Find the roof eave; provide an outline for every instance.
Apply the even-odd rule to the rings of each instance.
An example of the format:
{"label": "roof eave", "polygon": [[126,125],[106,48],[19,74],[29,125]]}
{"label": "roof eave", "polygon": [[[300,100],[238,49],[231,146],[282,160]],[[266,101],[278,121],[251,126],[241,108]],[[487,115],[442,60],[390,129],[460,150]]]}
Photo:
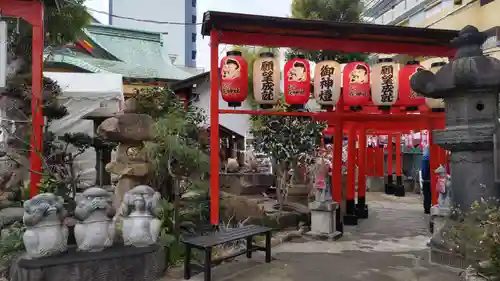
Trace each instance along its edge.
{"label": "roof eave", "polygon": [[441,55],[452,55],[455,50],[449,42],[458,35],[458,31],[452,30],[429,29],[409,27],[378,25],[362,23],[352,23],[273,17],[253,15],[209,11],[204,14],[202,29],[202,35],[209,35],[212,30],[219,32],[220,43],[227,44],[241,44],[245,42],[256,45],[271,44],[278,44],[282,47],[288,47],[306,49],[314,48],[328,49],[351,52],[382,52],[392,53],[396,50],[403,51],[408,50],[408,53],[434,53]]}
{"label": "roof eave", "polygon": [[191,87],[194,85],[204,81],[209,75],[210,71],[206,72],[199,74],[183,80],[181,80],[171,85],[171,89],[175,91],[178,90]]}

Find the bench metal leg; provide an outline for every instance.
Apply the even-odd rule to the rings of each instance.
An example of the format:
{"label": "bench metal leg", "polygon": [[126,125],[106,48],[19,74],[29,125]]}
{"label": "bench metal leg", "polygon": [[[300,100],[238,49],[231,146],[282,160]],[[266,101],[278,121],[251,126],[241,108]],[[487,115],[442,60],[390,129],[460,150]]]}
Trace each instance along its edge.
{"label": "bench metal leg", "polygon": [[265,261],[266,263],[270,263],[271,261],[271,233],[270,231],[266,233],[265,244],[266,251],[265,252]]}
{"label": "bench metal leg", "polygon": [[205,249],[205,254],[204,273],[204,281],[211,281],[211,275],[212,257],[212,248],[210,247]]}
{"label": "bench metal leg", "polygon": [[246,240],[246,257],[248,258],[252,258],[252,241],[253,241],[252,237],[247,237]]}
{"label": "bench metal leg", "polygon": [[186,244],[185,254],[184,265],[184,279],[189,280],[191,276],[191,267],[190,269],[191,264],[190,259],[191,261],[191,248],[190,246]]}

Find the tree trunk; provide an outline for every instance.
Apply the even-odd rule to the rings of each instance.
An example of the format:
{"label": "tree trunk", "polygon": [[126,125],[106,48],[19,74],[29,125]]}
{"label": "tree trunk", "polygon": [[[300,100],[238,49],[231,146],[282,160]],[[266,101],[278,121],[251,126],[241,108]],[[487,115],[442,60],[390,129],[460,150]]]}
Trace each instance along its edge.
{"label": "tree trunk", "polygon": [[[28,131],[30,128],[29,115],[26,111],[27,105],[27,101],[20,97],[5,94],[6,89],[0,87],[0,150],[7,154],[0,161],[0,192],[4,192],[9,193],[10,200],[15,199],[21,199],[14,197],[22,196],[23,190],[23,183],[26,178],[29,165],[27,156],[28,152],[27,139]],[[24,65],[24,60],[20,59],[11,59],[7,67],[7,82],[11,81],[20,72]]]}

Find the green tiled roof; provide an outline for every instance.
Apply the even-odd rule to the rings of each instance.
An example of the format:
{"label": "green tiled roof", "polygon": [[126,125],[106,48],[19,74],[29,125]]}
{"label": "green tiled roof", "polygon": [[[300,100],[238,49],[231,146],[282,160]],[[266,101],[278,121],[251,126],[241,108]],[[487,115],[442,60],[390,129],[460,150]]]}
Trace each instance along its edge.
{"label": "green tiled roof", "polygon": [[175,66],[168,60],[164,60],[162,54],[162,42],[160,33],[142,31],[119,28],[111,26],[96,24],[92,24],[86,28],[85,33],[89,38],[95,44],[118,59],[116,60],[98,58],[83,54],[74,52],[58,52],[46,58],[46,62],[67,63],[92,72],[108,72],[121,74],[125,77],[132,78],[157,78],[171,80],[183,80],[194,75],[192,72],[184,70]]}

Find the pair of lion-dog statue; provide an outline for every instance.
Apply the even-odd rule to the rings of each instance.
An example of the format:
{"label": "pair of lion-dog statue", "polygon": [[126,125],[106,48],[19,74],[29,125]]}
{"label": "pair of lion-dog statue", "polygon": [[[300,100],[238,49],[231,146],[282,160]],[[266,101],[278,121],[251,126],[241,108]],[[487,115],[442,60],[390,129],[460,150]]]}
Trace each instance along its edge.
{"label": "pair of lion-dog statue", "polygon": [[[112,195],[104,189],[93,187],[85,190],[80,198],[76,200],[75,218],[77,222],[74,228],[74,234],[78,250],[92,252],[102,251],[114,244],[117,225],[121,225],[121,232],[125,246],[146,247],[157,243],[161,227],[160,212],[160,194],[147,185],[138,185],[126,193],[119,209],[118,215],[112,203]],[[63,198],[51,193],[42,193],[25,202],[23,220],[26,227],[23,239],[26,250],[26,258],[39,258],[59,254],[67,251],[68,229],[64,222],[66,215]]]}

